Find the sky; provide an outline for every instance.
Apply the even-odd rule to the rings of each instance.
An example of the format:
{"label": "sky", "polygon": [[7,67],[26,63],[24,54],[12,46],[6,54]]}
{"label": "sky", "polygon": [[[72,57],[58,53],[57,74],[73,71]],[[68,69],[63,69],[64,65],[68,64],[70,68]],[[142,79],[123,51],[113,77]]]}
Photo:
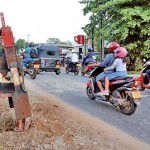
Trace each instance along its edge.
{"label": "sky", "polygon": [[[85,16],[84,17],[82,9],[85,7],[76,0],[0,0],[0,12],[3,12],[6,24],[10,26],[12,30],[13,34],[13,35],[16,39],[16,40],[20,38],[24,39],[27,41],[31,42],[31,41],[36,43],[39,42],[45,42],[49,38],[58,38],[62,41],[68,41],[68,40],[72,42],[74,41],[74,36],[79,35],[85,35],[81,28],[82,27],[89,22],[88,20],[89,16]],[[1,23],[0,26],[1,28]]]}

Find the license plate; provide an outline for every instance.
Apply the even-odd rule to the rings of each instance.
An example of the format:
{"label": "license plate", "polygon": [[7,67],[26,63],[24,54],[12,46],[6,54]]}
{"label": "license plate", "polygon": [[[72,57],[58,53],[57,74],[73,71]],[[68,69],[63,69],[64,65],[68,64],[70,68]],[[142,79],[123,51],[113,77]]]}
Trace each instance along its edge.
{"label": "license plate", "polygon": [[141,98],[141,96],[140,92],[136,91],[137,92],[132,92],[133,99],[134,98]]}
{"label": "license plate", "polygon": [[60,65],[56,65],[56,68],[60,68]]}
{"label": "license plate", "polygon": [[34,63],[34,68],[39,68],[39,65],[35,64]]}

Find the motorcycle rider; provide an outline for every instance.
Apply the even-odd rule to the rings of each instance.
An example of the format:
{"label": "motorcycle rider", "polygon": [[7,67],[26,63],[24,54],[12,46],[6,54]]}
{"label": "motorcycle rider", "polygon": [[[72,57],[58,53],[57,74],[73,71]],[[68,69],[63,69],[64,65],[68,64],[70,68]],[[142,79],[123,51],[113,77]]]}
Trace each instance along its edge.
{"label": "motorcycle rider", "polygon": [[[100,61],[100,63],[97,63],[93,64],[93,66],[98,67],[110,67],[113,63],[115,59],[115,57],[113,51],[117,48],[121,46],[116,42],[110,42],[106,47],[108,50],[109,54],[106,55],[104,59],[105,60]],[[109,70],[104,72],[103,72],[99,74],[96,78],[96,81],[98,86],[100,90],[101,91],[103,91],[104,90],[102,85],[101,81],[104,81],[105,77],[109,74],[115,71],[116,70]]]}
{"label": "motorcycle rider", "polygon": [[[148,79],[148,84],[146,85],[150,85],[150,69],[146,70],[146,75]],[[150,67],[150,59],[144,58],[144,60],[143,58],[144,62],[146,62],[144,65],[145,67],[149,65]]]}
{"label": "motorcycle rider", "polygon": [[95,63],[96,61],[96,56],[95,52],[94,52],[92,47],[88,47],[88,53],[83,57],[83,61],[85,64],[86,67],[89,63]]}
{"label": "motorcycle rider", "polygon": [[125,48],[121,47],[118,48],[114,50],[115,60],[111,66],[109,67],[104,68],[104,72],[109,70],[113,70],[115,69],[116,71],[112,73],[107,75],[105,78],[105,90],[98,93],[96,94],[99,95],[109,95],[109,81],[115,78],[120,77],[125,77],[127,76],[127,72],[126,65],[127,60],[126,56],[128,52],[127,51]]}
{"label": "motorcycle rider", "polygon": [[31,42],[30,41],[29,46],[30,47],[26,48],[24,56],[25,59],[22,59],[23,70],[26,71],[26,66],[28,63],[33,61],[34,59],[35,58],[31,58],[31,48],[34,48],[37,54],[37,50],[34,46],[34,44],[35,43]]}
{"label": "motorcycle rider", "polygon": [[74,49],[73,48],[71,55],[69,56],[70,60],[67,64],[67,67],[70,68],[71,68],[71,65],[72,67],[75,63],[79,62],[78,57],[78,55],[76,54]]}
{"label": "motorcycle rider", "polygon": [[96,63],[96,56],[95,52],[94,52],[92,47],[88,47],[88,52],[83,58],[82,65],[82,69],[83,71],[81,72],[85,73],[86,71],[86,66],[91,63]]}

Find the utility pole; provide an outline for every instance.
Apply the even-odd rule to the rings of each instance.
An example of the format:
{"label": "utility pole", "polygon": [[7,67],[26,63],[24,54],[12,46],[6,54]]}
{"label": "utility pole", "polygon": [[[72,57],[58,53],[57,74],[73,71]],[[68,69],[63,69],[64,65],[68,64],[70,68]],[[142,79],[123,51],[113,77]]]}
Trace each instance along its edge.
{"label": "utility pole", "polygon": [[29,40],[30,34],[27,34],[27,41],[29,45]]}
{"label": "utility pole", "polygon": [[[104,39],[101,39],[100,42],[100,57],[102,61],[104,57]],[[102,29],[103,25],[102,18],[102,14],[99,13],[100,19],[98,20],[100,20],[99,24],[99,28]],[[101,34],[100,35],[101,37]]]}

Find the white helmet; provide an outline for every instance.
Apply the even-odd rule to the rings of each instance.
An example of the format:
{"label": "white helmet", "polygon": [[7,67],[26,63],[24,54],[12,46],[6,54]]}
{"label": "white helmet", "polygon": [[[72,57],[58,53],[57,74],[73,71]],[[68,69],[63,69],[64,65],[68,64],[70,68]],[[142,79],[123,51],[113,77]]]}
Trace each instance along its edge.
{"label": "white helmet", "polygon": [[76,50],[72,49],[72,53],[75,53],[75,51]]}

